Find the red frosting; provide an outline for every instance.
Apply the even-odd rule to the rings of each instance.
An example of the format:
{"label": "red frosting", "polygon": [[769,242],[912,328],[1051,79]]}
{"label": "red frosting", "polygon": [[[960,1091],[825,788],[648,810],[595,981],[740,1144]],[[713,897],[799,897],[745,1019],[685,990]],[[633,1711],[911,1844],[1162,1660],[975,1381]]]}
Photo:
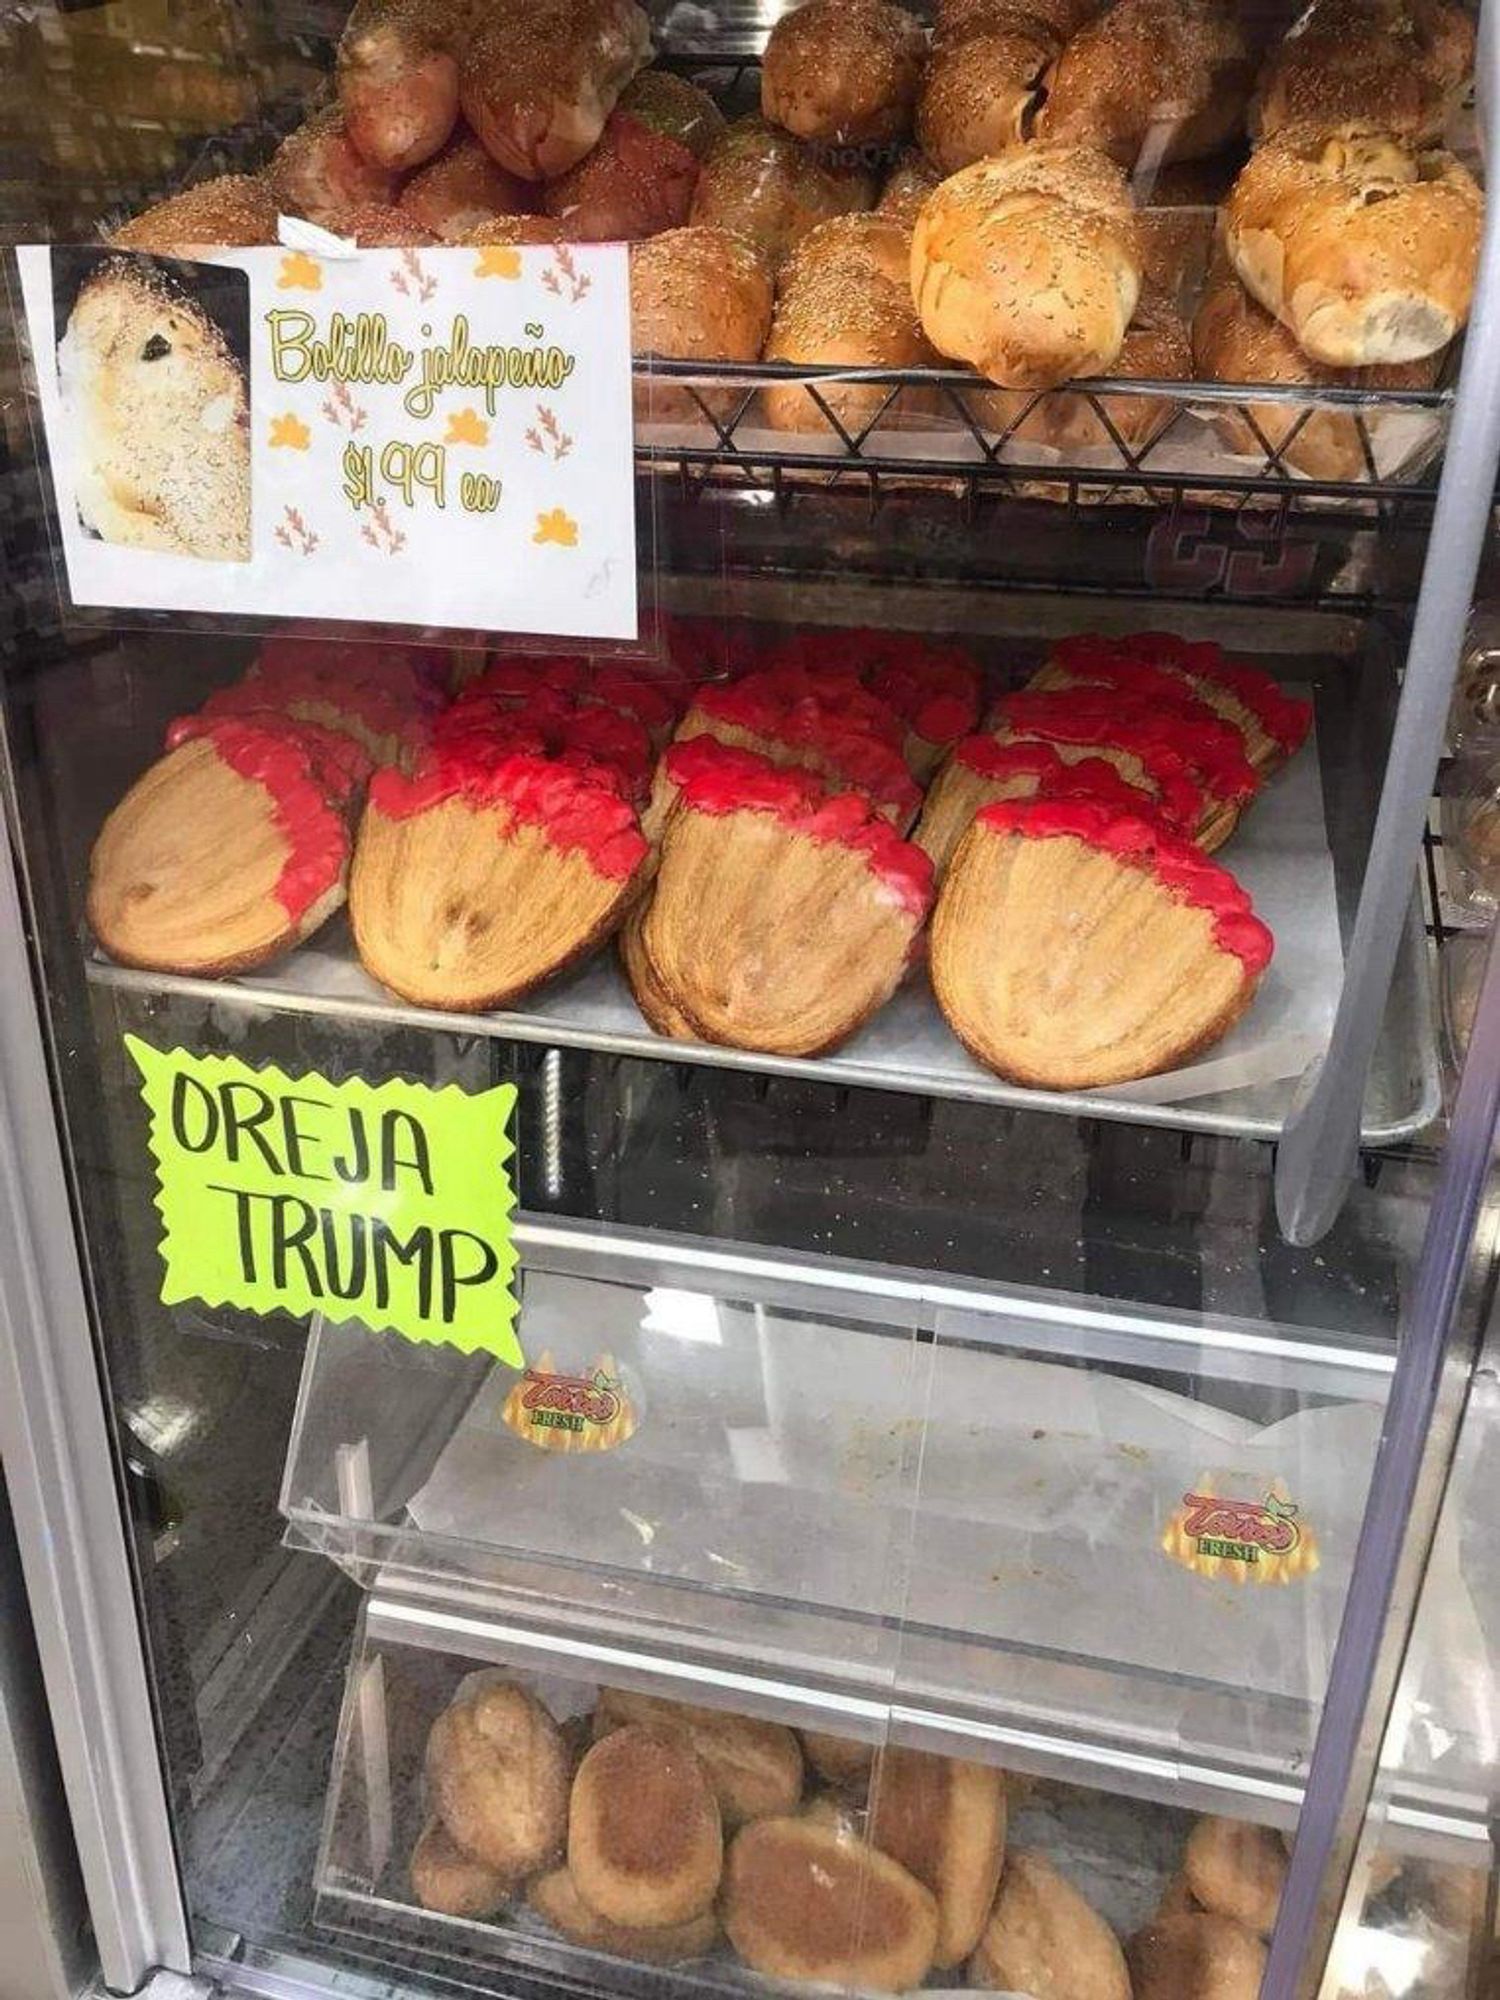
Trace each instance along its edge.
{"label": "red frosting", "polygon": [[[898,747],[905,734],[901,720],[853,682],[850,693],[808,692],[802,676],[791,679],[756,674],[736,683],[700,689],[693,706],[702,714],[807,755],[814,755],[882,804],[891,804],[904,819],[915,813],[922,797]],[[865,726],[859,703],[872,703],[890,719],[877,734]]]}
{"label": "red frosting", "polygon": [[271,799],[274,823],[287,844],[287,854],[272,893],[294,923],[339,883],[350,857],[350,836],[344,816],[331,802],[315,773],[314,758],[295,730],[260,727],[249,721],[226,719],[203,727],[201,733],[224,763],[240,777],[261,787]]}
{"label": "red frosting", "polygon": [[963,739],[952,752],[958,762],[985,778],[1002,782],[1019,777],[1035,778],[1038,794],[1050,797],[1088,797],[1139,817],[1152,817],[1162,802],[1157,795],[1126,780],[1115,766],[1102,757],[1084,757],[1069,764],[1049,742],[1024,739],[1004,745],[988,735],[978,734]]}
{"label": "red frosting", "polygon": [[[318,783],[333,805],[346,810],[370,777],[374,763],[355,738],[313,723],[291,719],[280,710],[267,709],[246,713],[246,723],[289,738],[306,751]],[[200,712],[175,719],[168,727],[165,742],[169,750],[190,739],[217,736],[218,732],[233,725],[228,719],[211,717]]]}
{"label": "red frosting", "polygon": [[1200,677],[1217,683],[1240,701],[1287,757],[1295,753],[1308,734],[1313,716],[1310,702],[1287,695],[1271,677],[1245,664],[1228,660],[1219,646],[1211,642],[1190,643],[1173,634],[1150,632],[1134,635],[1120,643],[1131,655],[1175,670],[1188,677]]}
{"label": "red frosting", "polygon": [[370,805],[393,821],[412,817],[456,799],[478,812],[493,812],[507,820],[501,839],[518,823],[537,827],[561,850],[582,853],[596,873],[609,880],[624,881],[634,873],[649,852],[631,805],[584,773],[555,760],[520,754],[495,757],[467,754],[459,747],[428,755],[412,778],[388,768],[376,774],[370,789]]}
{"label": "red frosting", "polygon": [[281,637],[264,643],[249,676],[280,687],[379,688],[394,698],[429,711],[442,705],[448,694],[451,662],[441,648],[399,645],[381,645],[366,641],[322,641]]}
{"label": "red frosting", "polygon": [[656,681],[620,667],[600,666],[595,669],[588,682],[587,693],[600,703],[632,715],[651,731],[670,729],[684,708],[689,694],[680,684],[662,680]]}
{"label": "red frosting", "polygon": [[1185,675],[1162,666],[1145,657],[1127,653],[1108,640],[1091,635],[1082,635],[1061,641],[1051,649],[1048,664],[1061,670],[1071,683],[1112,687],[1138,698],[1171,703],[1182,700]]}
{"label": "red frosting", "polygon": [[433,745],[473,757],[519,753],[548,756],[607,777],[608,786],[624,797],[643,800],[650,788],[651,744],[644,726],[632,716],[604,705],[578,703],[556,687],[538,686],[524,701],[508,706],[508,697],[488,693],[473,686],[433,725]]}
{"label": "red frosting", "polygon": [[925,917],[932,899],[933,875],[931,859],[923,850],[901,839],[882,815],[872,813],[868,799],[856,791],[825,793],[811,772],[780,767],[751,752],[698,736],[670,748],[665,759],[666,776],[679,787],[679,802],[684,807],[713,817],[744,810],[769,813],[790,831],[820,843],[835,844],[862,855],[871,871],[918,923]]}
{"label": "red frosting", "polygon": [[[1128,695],[1117,697],[1085,687],[1076,691],[1024,691],[1005,696],[998,706],[998,719],[1017,732],[1098,746],[1114,745],[1138,751],[1137,743],[1152,742],[1177,756],[1215,801],[1241,803],[1253,796],[1259,784],[1256,775],[1245,756],[1241,734],[1189,693],[1170,703],[1139,701]],[[1137,740],[1126,742],[1127,729]]]}
{"label": "red frosting", "polygon": [[778,735],[778,719],[806,702],[830,711],[842,730],[857,729],[899,751],[906,735],[903,720],[888,703],[871,693],[852,670],[837,668],[812,669],[799,664],[786,663],[750,673],[733,682],[699,688],[694,704],[708,713],[761,734]]}
{"label": "red frosting", "polygon": [[[1119,749],[1135,756],[1156,793],[1163,814],[1173,825],[1189,833],[1196,829],[1204,813],[1201,788],[1182,756],[1132,716],[1115,708],[1107,715],[1079,715],[1073,695],[1054,695],[1028,698],[1064,704],[1042,716],[1032,713],[1024,734],[1041,741]],[[1008,697],[1001,707],[1001,721],[1009,721],[1009,702],[1016,697]]]}
{"label": "red frosting", "polygon": [[575,656],[519,657],[501,655],[492,659],[481,672],[467,683],[463,691],[463,698],[484,696],[520,700],[528,699],[539,688],[555,689],[570,695],[577,693],[584,685],[587,670],[584,658]]}
{"label": "red frosting", "polygon": [[1204,910],[1212,916],[1214,944],[1240,960],[1250,978],[1258,978],[1270,961],[1275,945],[1270,931],[1253,913],[1249,896],[1228,872],[1191,844],[1153,823],[1087,800],[1038,799],[998,803],[981,809],[975,820],[994,832],[1034,838],[1072,837],[1153,875],[1179,901]]}

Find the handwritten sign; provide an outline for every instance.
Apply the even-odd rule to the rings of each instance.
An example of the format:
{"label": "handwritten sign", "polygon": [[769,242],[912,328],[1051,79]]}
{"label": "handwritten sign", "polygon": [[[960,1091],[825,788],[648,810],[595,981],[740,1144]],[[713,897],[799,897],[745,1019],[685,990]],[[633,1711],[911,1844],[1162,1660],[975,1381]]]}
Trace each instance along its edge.
{"label": "handwritten sign", "polygon": [[235,1057],[161,1051],[133,1035],[125,1044],[143,1079],[162,1217],[163,1303],[187,1301],[353,1320],[415,1340],[489,1352],[519,1368],[524,1360],[515,1334],[509,1128],[517,1093],[511,1084],[474,1093],[393,1080],[374,1085],[356,1078],[335,1082],[314,1073],[293,1077],[273,1066],[256,1069]]}
{"label": "handwritten sign", "polygon": [[28,247],[17,252],[72,597],[80,604],[381,621],[592,638],[635,638],[637,626],[628,267],[621,245],[373,250],[334,256],[299,248],[229,249],[204,261],[154,259],[89,247]]}

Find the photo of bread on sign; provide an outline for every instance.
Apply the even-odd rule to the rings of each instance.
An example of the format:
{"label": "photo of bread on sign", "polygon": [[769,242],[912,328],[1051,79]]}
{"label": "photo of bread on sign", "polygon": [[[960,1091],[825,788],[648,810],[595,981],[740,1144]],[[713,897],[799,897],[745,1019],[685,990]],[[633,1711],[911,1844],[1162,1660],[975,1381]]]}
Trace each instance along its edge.
{"label": "photo of bread on sign", "polygon": [[246,273],[217,265],[162,260],[134,253],[73,247],[53,250],[52,271],[59,385],[77,514],[85,534],[108,544],[211,561],[247,562],[251,554],[251,464],[248,378],[249,292]]}

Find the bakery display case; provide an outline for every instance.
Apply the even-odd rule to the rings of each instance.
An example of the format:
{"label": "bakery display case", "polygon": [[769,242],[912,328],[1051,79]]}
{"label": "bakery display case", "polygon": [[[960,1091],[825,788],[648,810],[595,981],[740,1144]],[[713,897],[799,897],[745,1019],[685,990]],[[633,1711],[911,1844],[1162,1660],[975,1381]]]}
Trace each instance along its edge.
{"label": "bakery display case", "polygon": [[1038,2000],[1479,2000],[1497,1972],[1492,1142],[1500,1091],[1493,495],[1500,454],[1500,284],[1483,213],[1496,95],[1494,25],[1448,0],[1185,1],[809,0],[798,9],[568,0],[161,7],[111,0],[0,23],[4,608],[0,652],[6,830],[0,886],[0,1439],[106,1989],[269,1995],[973,1989]]}

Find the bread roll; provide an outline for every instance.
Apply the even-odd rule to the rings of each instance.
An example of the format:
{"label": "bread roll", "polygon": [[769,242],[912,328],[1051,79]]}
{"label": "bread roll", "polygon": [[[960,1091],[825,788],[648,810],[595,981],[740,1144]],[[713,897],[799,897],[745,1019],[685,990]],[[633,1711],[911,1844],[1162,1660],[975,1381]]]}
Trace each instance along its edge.
{"label": "bread roll", "polygon": [[223,175],[199,183],[150,207],[111,232],[110,241],[119,247],[166,256],[190,257],[220,247],[272,245],[277,241],[277,201],[269,182],[257,176]]}
{"label": "bread roll", "polygon": [[526,213],[533,205],[533,187],[498,165],[472,135],[463,135],[412,176],[402,189],[397,206],[419,226],[445,242],[466,243],[476,230],[500,217]]}
{"label": "bread roll", "polygon": [[[773,322],[763,358],[771,362],[856,368],[911,368],[933,364],[937,358],[918,321],[907,281],[910,252],[910,234],[898,223],[876,213],[843,216],[820,225],[801,241],[782,272]],[[856,434],[878,419],[886,429],[916,414],[904,391],[885,383],[817,382],[817,395],[843,429]],[[767,422],[781,430],[829,433],[829,418],[806,386],[788,382],[762,391],[762,403]]]}
{"label": "bread roll", "polygon": [[512,1879],[497,1872],[459,1849],[438,1818],[427,1821],[411,1854],[410,1872],[413,1895],[424,1908],[460,1918],[487,1918],[500,1908],[513,1886]]}
{"label": "bread roll", "polygon": [[569,1762],[557,1724],[533,1696],[513,1684],[495,1683],[445,1710],[432,1725],[426,1749],[426,1775],[430,1798],[443,1827],[462,1850],[510,1882],[560,1859],[567,1822]]}
{"label": "bread roll", "polygon": [[1038,137],[1055,142],[1097,146],[1126,166],[1202,157],[1216,151],[1240,130],[1252,80],[1251,60],[1233,8],[1218,0],[1119,0],[1072,38],[1044,79],[1045,99],[1037,119]]}
{"label": "bread roll", "polygon": [[934,9],[934,30],[939,36],[961,31],[981,18],[992,20],[999,16],[1026,17],[1047,29],[1060,46],[1098,13],[1098,0],[937,0]]}
{"label": "bread roll", "polygon": [[614,1689],[602,1689],[596,1713],[594,1729],[599,1737],[627,1724],[682,1735],[696,1753],[716,1794],[725,1828],[730,1830],[751,1819],[793,1811],[801,1797],[804,1761],[794,1732],[784,1725],[695,1705]]}
{"label": "bread roll", "polygon": [[[1094,398],[1057,389],[1039,400],[1023,392],[964,391],[965,406],[983,427],[1066,453],[1084,449],[1108,451],[1118,460],[1122,449],[1137,451],[1171,419],[1178,405],[1170,398],[1100,392]],[[1111,380],[1183,381],[1192,378],[1193,364],[1189,328],[1173,300],[1144,284],[1133,319],[1109,373]]]}
{"label": "bread roll", "polygon": [[830,1785],[863,1785],[875,1760],[875,1744],[861,1742],[855,1736],[830,1736],[820,1729],[804,1729],[797,1732],[802,1738],[803,1753],[818,1775]]}
{"label": "bread roll", "polygon": [[[1229,383],[1273,383],[1378,390],[1427,389],[1436,382],[1442,357],[1437,355],[1416,362],[1363,369],[1335,369],[1307,358],[1289,331],[1250,298],[1222,256],[1211,269],[1192,327],[1193,370],[1199,380]],[[1244,407],[1215,405],[1209,415],[1216,432],[1229,449],[1263,461],[1268,449],[1281,452],[1282,464],[1313,479],[1347,481],[1369,479],[1381,467],[1374,455],[1382,426],[1401,414],[1255,402],[1247,397]]]}
{"label": "bread roll", "polygon": [[397,248],[433,246],[440,240],[403,208],[366,202],[353,205],[330,215],[326,224],[334,233],[353,241],[361,248]]}
{"label": "bread roll", "polygon": [[1131,1985],[1122,1948],[1107,1924],[1067,1880],[1040,1855],[1013,1850],[1007,1857],[998,1895],[968,1970],[970,1985],[1028,1994],[1032,2000],[1131,2000]]}
{"label": "bread roll", "polygon": [[1313,0],[1263,67],[1251,113],[1251,125],[1261,138],[1304,123],[1332,130],[1351,122],[1370,121],[1415,146],[1439,141],[1473,63],[1474,27],[1466,11],[1446,0]]}
{"label": "bread roll", "polygon": [[685,1738],[628,1725],[607,1735],[585,1755],[574,1780],[568,1815],[567,1855],[572,1882],[588,1907],[611,1922],[638,1928],[685,1924],[708,1914],[718,1890],[723,1866],[723,1841],[719,1808],[705,1769]]}
{"label": "bread roll", "polygon": [[762,115],[802,138],[844,145],[894,141],[909,130],[926,52],[926,39],[918,19],[893,0],[808,0],[780,17],[771,30],[764,54],[761,85]]}
{"label": "bread roll", "polygon": [[1088,148],[1032,146],[977,162],[946,181],[931,196],[918,217],[912,245],[912,290],[924,330],[939,352],[968,363],[994,383],[1013,388],[1045,388],[1080,375],[1106,375],[1119,355],[1141,288],[1139,240],[1124,174],[1107,157]]}
{"label": "bread roll", "polygon": [[566,172],[595,146],[622,90],[646,60],[650,49],[649,22],[635,0],[517,0],[517,5],[482,12],[465,41],[461,62],[460,99],[464,116],[491,155],[506,169],[526,180],[548,179]]}
{"label": "bread roll", "polygon": [[342,111],[335,105],[314,115],[285,138],[267,167],[265,177],[277,203],[286,212],[330,228],[338,214],[352,206],[370,203],[389,208],[396,200],[399,178],[393,171],[368,162],[350,140]]}
{"label": "bread roll", "polygon": [[532,214],[495,215],[477,225],[462,239],[465,243],[478,247],[537,244],[553,245],[569,241],[566,224],[552,217]]}
{"label": "bread roll", "polygon": [[859,171],[838,169],[819,161],[811,149],[780,128],[754,117],[736,120],[710,152],[695,189],[690,218],[693,223],[718,227],[744,238],[761,253],[774,273],[797,243],[817,225],[836,216],[871,209],[876,194],[872,177]]}
{"label": "bread roll", "polygon": [[998,4],[991,9],[972,8],[949,26],[939,22],[918,106],[917,135],[923,151],[947,175],[959,169],[1029,138],[1043,75],[1062,47],[1061,36],[1044,20],[1024,8]]}
{"label": "bread roll", "polygon": [[1237,179],[1224,209],[1224,243],[1234,267],[1250,294],[1290,330],[1309,357],[1337,368],[1417,361],[1440,351],[1467,321],[1482,226],[1483,197],[1468,170],[1446,151],[1416,152],[1370,127],[1350,127],[1334,136],[1290,129],[1260,146]]}
{"label": "bread roll", "polygon": [[[757,252],[742,239],[711,226],[690,226],[664,233],[632,247],[630,261],[632,344],[636,355],[683,361],[755,362],[759,359],[771,325],[773,291],[769,272]],[[637,421],[703,422],[702,412],[691,390],[646,378],[635,383],[635,406]],[[697,393],[723,420],[737,407],[745,392],[733,387],[700,389]]]}
{"label": "bread roll", "polygon": [[909,231],[914,227],[917,214],[927,197],[940,182],[942,175],[918,148],[906,147],[901,153],[883,185],[875,211]]}
{"label": "bread roll", "polygon": [[339,41],[336,71],[339,96],[350,140],[366,160],[389,171],[407,171],[433,157],[449,139],[457,118],[459,99],[458,43],[471,10],[470,0],[356,0]]}
{"label": "bread roll", "polygon": [[938,1934],[938,1910],[934,1898],[909,1872],[887,1856],[819,1818],[787,1817],[759,1820],[738,1833],[729,1850],[721,1912],[728,1939],[750,1969],[774,1978],[826,1982],[885,1991],[904,1991],[921,1984],[931,1967]]}
{"label": "bread roll", "polygon": [[716,1944],[720,1930],[711,1910],[684,1922],[645,1928],[614,1923],[598,1915],[582,1900],[568,1868],[561,1867],[536,1878],[528,1887],[527,1899],[532,1909],[550,1926],[572,1942],[586,1948],[637,1962],[661,1965],[681,1963],[705,1956]]}
{"label": "bread roll", "polygon": [[905,1867],[938,1898],[939,1928],[933,1958],[938,1968],[957,1966],[974,1950],[993,1904],[1005,1854],[1007,1811],[1003,1774],[994,1767],[942,1757],[890,1744],[882,1751],[872,1789],[869,1832],[871,1843]]}
{"label": "bread roll", "polygon": [[541,208],[564,223],[570,241],[639,240],[686,223],[701,161],[725,129],[725,120],[707,94],[685,79],[664,71],[645,70],[627,86],[593,150],[565,173],[544,185]]}
{"label": "bread roll", "polygon": [[1229,1918],[1202,1912],[1155,1920],[1132,1938],[1127,1953],[1134,2000],[1259,2000],[1266,1950],[1258,1938]]}
{"label": "bread roll", "polygon": [[1275,1833],[1267,1828],[1219,1816],[1200,1817],[1189,1837],[1183,1859],[1183,1874],[1192,1896],[1203,1909],[1232,1918],[1267,1939],[1274,1928],[1288,1865],[1286,1851]]}

